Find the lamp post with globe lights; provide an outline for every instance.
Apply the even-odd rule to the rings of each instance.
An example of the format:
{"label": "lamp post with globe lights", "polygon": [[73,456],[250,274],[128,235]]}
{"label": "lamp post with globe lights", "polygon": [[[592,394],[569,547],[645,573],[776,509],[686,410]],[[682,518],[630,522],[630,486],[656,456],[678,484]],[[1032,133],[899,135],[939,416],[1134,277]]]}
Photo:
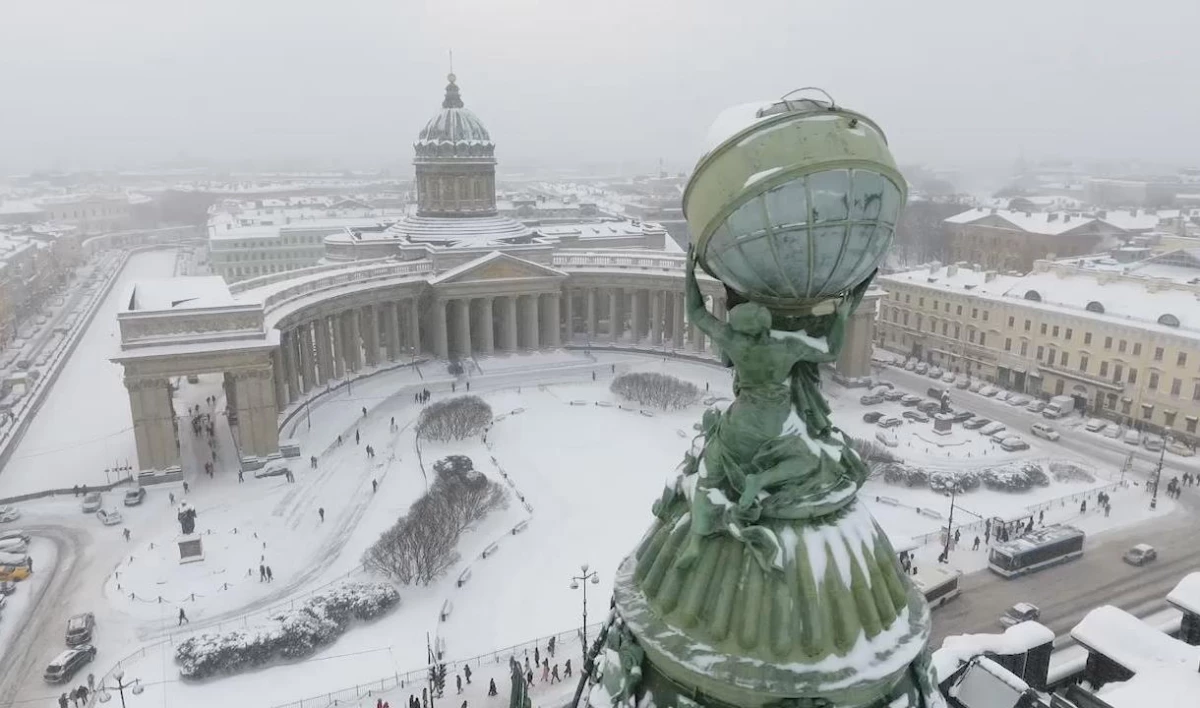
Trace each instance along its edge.
{"label": "lamp post with globe lights", "polygon": [[586,674],[587,668],[588,645],[587,640],[587,583],[599,584],[599,574],[593,570],[589,571],[589,564],[581,564],[581,575],[572,577],[570,589],[575,590],[582,588],[582,639],[583,661],[581,667]]}
{"label": "lamp post with globe lights", "polygon": [[130,683],[124,683],[124,670],[118,670],[113,673],[113,678],[116,682],[115,686],[109,686],[101,684],[97,692],[97,699],[102,703],[107,703],[112,697],[111,691],[116,690],[120,696],[122,708],[126,708],[125,689],[129,688],[132,695],[139,695],[144,691],[144,687],[140,683],[140,679],[135,679]]}

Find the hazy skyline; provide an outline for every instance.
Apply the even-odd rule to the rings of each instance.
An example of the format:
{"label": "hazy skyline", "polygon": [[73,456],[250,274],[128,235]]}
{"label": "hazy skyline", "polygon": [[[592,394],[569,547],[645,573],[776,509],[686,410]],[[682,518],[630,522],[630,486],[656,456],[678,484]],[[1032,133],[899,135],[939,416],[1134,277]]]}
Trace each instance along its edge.
{"label": "hazy skyline", "polygon": [[939,0],[918,3],[678,0],[597,2],[518,0],[353,0],[323,4],[257,0],[105,0],[41,0],[32,4],[6,0],[0,10],[0,173],[49,168],[117,168],[159,163],[180,155],[221,164],[306,165],[316,168],[371,168],[409,164],[413,139],[426,120],[439,108],[451,49],[465,104],[481,117],[497,142],[501,164],[557,167],[664,159],[672,171],[693,165],[709,123],[723,107],[813,84],[827,89],[843,104],[872,116],[885,128],[898,160],[942,166],[1056,157],[1200,164],[1195,128],[1200,122],[1200,100],[1191,89],[1200,64],[1191,36],[1200,14],[1196,0],[1005,2],[988,6]]}

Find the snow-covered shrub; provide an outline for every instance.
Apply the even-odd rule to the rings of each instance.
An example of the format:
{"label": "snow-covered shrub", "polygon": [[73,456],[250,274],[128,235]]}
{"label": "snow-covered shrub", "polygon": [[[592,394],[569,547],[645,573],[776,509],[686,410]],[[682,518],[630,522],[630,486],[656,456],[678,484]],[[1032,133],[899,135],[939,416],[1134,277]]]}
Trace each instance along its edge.
{"label": "snow-covered shrub", "polygon": [[460,559],[455,547],[462,533],[491,512],[507,505],[507,493],[504,488],[473,468],[470,457],[453,454],[433,464],[436,477],[430,490],[413,504],[408,514],[402,517],[364,553],[363,562],[406,585],[416,583],[426,585],[442,575]]}
{"label": "snow-covered shrub", "polygon": [[672,376],[653,372],[620,373],[612,382],[610,389],[613,393],[625,399],[664,410],[682,408],[695,403],[700,398],[700,390],[695,385]]}
{"label": "snow-covered shrub", "polygon": [[977,489],[980,485],[979,475],[973,471],[965,470],[941,470],[930,473],[928,481],[929,487],[933,492],[948,493],[952,492],[961,493]]}
{"label": "snow-covered shrub", "polygon": [[231,674],[251,669],[279,659],[296,659],[309,656],[341,635],[352,620],[370,620],[382,615],[398,604],[400,597],[396,589],[386,583],[354,583],[344,584],[306,599],[297,607],[279,612],[260,625],[216,633],[205,633],[187,638],[176,647],[175,658],[182,676],[189,679],[202,679],[221,674]]}
{"label": "snow-covered shrub", "polygon": [[460,396],[431,404],[422,410],[416,428],[416,433],[419,438],[441,441],[457,440],[481,433],[492,420],[492,411],[489,405],[477,396]]}
{"label": "snow-covered shrub", "polygon": [[1004,467],[985,470],[981,475],[982,481],[987,488],[996,491],[1017,492],[1029,490],[1035,483],[1024,470],[1019,468]]}
{"label": "snow-covered shrub", "polygon": [[1052,461],[1049,464],[1051,474],[1056,481],[1061,482],[1078,482],[1095,483],[1095,477],[1089,472],[1073,463],[1065,461]]}
{"label": "snow-covered shrub", "polygon": [[900,458],[885,446],[875,441],[861,438],[849,437],[849,443],[851,447],[859,456],[862,461],[872,467],[878,464],[899,462]]}

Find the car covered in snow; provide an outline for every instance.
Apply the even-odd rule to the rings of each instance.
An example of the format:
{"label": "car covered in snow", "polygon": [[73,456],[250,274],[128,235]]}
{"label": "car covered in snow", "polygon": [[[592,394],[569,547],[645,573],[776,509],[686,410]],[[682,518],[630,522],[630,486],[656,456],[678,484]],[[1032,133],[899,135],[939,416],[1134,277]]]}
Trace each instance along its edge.
{"label": "car covered in snow", "polygon": [[862,405],[876,405],[881,403],[885,400],[882,395],[866,394],[860,397],[859,402]]}
{"label": "car covered in snow", "polygon": [[1101,432],[1101,434],[1108,438],[1115,439],[1120,438],[1122,434],[1122,430],[1121,426],[1115,423],[1109,423]]}
{"label": "car covered in snow", "polygon": [[92,513],[100,509],[103,504],[103,496],[100,492],[95,491],[85,494],[81,506],[82,513]]}
{"label": "car covered in snow", "polygon": [[964,423],[975,417],[974,412],[963,410],[961,411],[954,411],[949,414],[949,419],[951,423]]}
{"label": "car covered in snow", "polygon": [[902,400],[907,394],[900,390],[893,389],[884,394],[885,400],[893,402]]}
{"label": "car covered in snow", "polygon": [[965,375],[954,381],[954,385],[957,389],[961,389],[965,390],[970,388],[974,383],[970,378]]}
{"label": "car covered in snow", "polygon": [[877,426],[885,429],[903,425],[903,420],[896,417],[885,417],[876,423]]}
{"label": "car covered in snow", "polygon": [[1011,627],[1026,621],[1037,621],[1040,617],[1040,609],[1031,603],[1021,602],[1013,605],[1000,616],[999,623],[1005,627]]}
{"label": "car covered in snow", "polygon": [[994,397],[997,401],[1007,401],[1013,396],[1012,392],[1005,390],[998,390]]}
{"label": "car covered in snow", "polygon": [[31,540],[31,536],[24,531],[19,529],[13,529],[0,533],[0,542],[17,539],[28,545]]}
{"label": "car covered in snow", "polygon": [[1029,444],[1017,435],[1010,435],[1000,440],[1000,446],[1006,451],[1012,452],[1025,450],[1029,449]]}
{"label": "car covered in snow", "polygon": [[907,371],[915,371],[918,362],[912,360],[908,360],[910,361],[906,362],[903,368]]}
{"label": "car covered in snow", "polygon": [[1185,457],[1190,457],[1195,455],[1195,450],[1181,441],[1174,440],[1167,445],[1167,451],[1175,455]]}
{"label": "car covered in snow", "polygon": [[929,370],[929,366],[924,362],[919,362],[915,368],[915,372],[922,375],[926,375]]}
{"label": "car covered in snow", "polygon": [[1135,428],[1130,428],[1125,432],[1123,441],[1126,444],[1138,446],[1141,442],[1141,435]]}
{"label": "car covered in snow", "polygon": [[1143,437],[1142,442],[1143,447],[1152,452],[1158,452],[1163,450],[1165,443],[1162,437],[1152,434],[1148,434]]}
{"label": "car covered in snow", "polygon": [[917,410],[925,413],[928,415],[932,415],[941,411],[941,403],[937,401],[923,401],[917,405]]}
{"label": "car covered in snow", "polygon": [[986,397],[995,397],[999,392],[1001,390],[994,386],[990,385],[985,385],[978,389],[978,393]]}
{"label": "car covered in snow", "polygon": [[932,366],[926,373],[931,378],[938,378],[940,379],[944,372],[940,367],[936,366]]}
{"label": "car covered in snow", "polygon": [[984,436],[992,436],[999,432],[1006,430],[1006,426],[1002,423],[998,422],[991,422],[979,429],[979,433]]}
{"label": "car covered in snow", "polygon": [[95,658],[96,652],[95,647],[86,644],[75,648],[66,650],[54,658],[47,667],[44,673],[44,679],[47,683],[56,684],[68,682],[84,665],[89,663]]}
{"label": "car covered in snow", "polygon": [[278,476],[287,476],[289,473],[289,468],[285,465],[277,461],[269,462],[261,468],[255,471],[254,475],[256,479],[260,479]]}
{"label": "car covered in snow", "polygon": [[14,593],[17,587],[15,582],[10,580],[3,581],[0,581],[0,595],[6,596]]}
{"label": "car covered in snow", "polygon": [[912,394],[904,396],[901,400],[901,405],[907,407],[913,407],[919,404],[923,399],[919,396]]}
{"label": "car covered in snow", "polygon": [[1107,422],[1099,418],[1090,418],[1085,424],[1085,429],[1089,432],[1100,432],[1107,426]]}
{"label": "car covered in snow", "polygon": [[1123,554],[1123,560],[1128,563],[1135,566],[1140,566],[1153,561],[1157,559],[1157,553],[1155,548],[1147,544],[1137,544]]}
{"label": "car covered in snow", "polygon": [[941,378],[941,381],[948,384],[954,384],[956,380],[957,376],[954,372],[945,372]]}
{"label": "car covered in snow", "polygon": [[96,518],[100,520],[103,525],[110,526],[122,523],[123,517],[121,513],[113,507],[109,509],[101,509],[96,512]]}
{"label": "car covered in snow", "polygon": [[981,417],[974,417],[962,423],[963,428],[969,430],[978,430],[992,423],[993,421],[987,418]]}
{"label": "car covered in snow", "polygon": [[1061,435],[1051,426],[1045,423],[1038,422],[1032,424],[1030,429],[1032,434],[1037,437],[1050,441],[1058,441]]}
{"label": "car covered in snow", "polygon": [[890,448],[898,447],[899,442],[895,434],[888,432],[885,430],[878,430],[875,435],[875,439],[880,443]]}
{"label": "car covered in snow", "polygon": [[871,411],[863,414],[863,421],[870,424],[876,424],[885,414],[879,411]]}
{"label": "car covered in snow", "polygon": [[1026,406],[1026,410],[1033,413],[1041,413],[1046,407],[1046,402],[1041,400],[1033,400]]}
{"label": "car covered in snow", "polygon": [[95,622],[94,614],[90,612],[85,612],[73,616],[68,619],[65,640],[68,647],[75,647],[84,644],[90,643],[92,638]]}
{"label": "car covered in snow", "polygon": [[1006,402],[1012,406],[1023,406],[1028,405],[1032,399],[1028,395],[1018,393],[1009,397]]}
{"label": "car covered in snow", "polygon": [[929,422],[930,418],[922,412],[909,410],[902,413],[902,418],[918,422]]}
{"label": "car covered in snow", "polygon": [[125,492],[123,503],[126,507],[140,505],[143,501],[146,495],[146,491],[144,487],[139,486]]}
{"label": "car covered in snow", "polygon": [[0,505],[0,522],[11,522],[20,518],[20,511],[16,507],[9,505]]}

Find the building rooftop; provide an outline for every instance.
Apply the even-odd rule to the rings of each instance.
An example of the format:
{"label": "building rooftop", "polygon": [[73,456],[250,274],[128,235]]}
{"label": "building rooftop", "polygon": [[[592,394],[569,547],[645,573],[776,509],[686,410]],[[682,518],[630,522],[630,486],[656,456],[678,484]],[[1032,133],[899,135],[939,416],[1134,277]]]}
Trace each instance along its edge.
{"label": "building rooftop", "polygon": [[138,280],[131,289],[126,311],[153,311],[199,309],[232,305],[237,304],[223,278],[219,276],[194,276],[194,277]]}
{"label": "building rooftop", "polygon": [[1069,213],[1057,212],[1025,212],[985,207],[977,207],[944,219],[947,224],[970,224],[991,218],[997,219],[1017,230],[1044,235],[1057,235],[1071,231],[1094,221],[1092,218]]}

